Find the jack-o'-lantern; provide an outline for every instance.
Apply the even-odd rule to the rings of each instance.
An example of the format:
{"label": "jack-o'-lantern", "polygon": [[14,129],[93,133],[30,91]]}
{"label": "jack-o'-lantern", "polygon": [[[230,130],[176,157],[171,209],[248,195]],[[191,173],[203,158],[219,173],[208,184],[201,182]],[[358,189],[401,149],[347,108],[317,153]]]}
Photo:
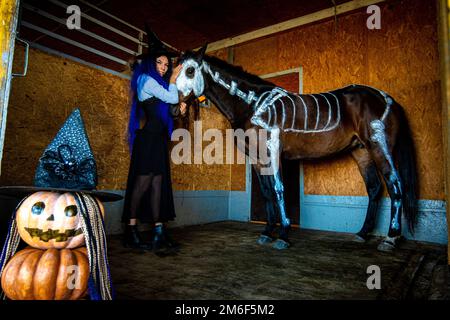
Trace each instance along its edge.
{"label": "jack-o'-lantern", "polygon": [[[33,194],[26,198],[17,210],[16,214],[16,218],[18,230],[21,237],[27,244],[35,248],[44,249],[54,248],[58,249],[69,248],[76,248],[85,244],[85,240],[82,228],[82,222],[81,213],[73,194],[69,193],[61,193],[44,191],[40,191]],[[104,212],[102,203],[97,201],[103,216]]]}
{"label": "jack-o'-lantern", "polygon": [[75,300],[84,297],[87,293],[87,287],[89,275],[89,263],[85,247],[72,250],[68,249],[59,250],[55,249],[42,250],[29,247],[20,251],[14,256],[10,260],[5,267],[1,279],[1,284],[4,292],[9,299],[16,300]]}

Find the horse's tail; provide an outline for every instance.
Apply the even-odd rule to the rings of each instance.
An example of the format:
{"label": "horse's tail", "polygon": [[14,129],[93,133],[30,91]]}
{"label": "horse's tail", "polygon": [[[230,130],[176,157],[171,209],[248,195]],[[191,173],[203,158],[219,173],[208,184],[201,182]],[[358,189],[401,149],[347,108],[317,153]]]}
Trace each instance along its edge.
{"label": "horse's tail", "polygon": [[414,234],[414,228],[417,218],[417,198],[416,196],[418,188],[418,184],[416,166],[416,156],[414,144],[412,137],[410,128],[404,111],[402,107],[398,104],[399,116],[399,132],[396,143],[395,150],[395,157],[397,161],[400,178],[402,182],[402,186],[403,190],[402,194],[403,210],[408,226],[410,232]]}

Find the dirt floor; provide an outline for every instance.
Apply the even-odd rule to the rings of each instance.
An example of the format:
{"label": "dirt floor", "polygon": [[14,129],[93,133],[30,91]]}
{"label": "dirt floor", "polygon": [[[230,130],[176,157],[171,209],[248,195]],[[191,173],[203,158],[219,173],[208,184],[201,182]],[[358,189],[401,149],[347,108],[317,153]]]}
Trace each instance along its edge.
{"label": "dirt floor", "polygon": [[[353,242],[351,234],[295,229],[291,232],[292,247],[288,250],[278,251],[269,246],[261,246],[255,243],[264,225],[238,222],[220,222],[210,224],[171,229],[172,236],[182,244],[180,251],[161,258],[153,253],[123,248],[121,244],[121,236],[110,236],[108,242],[111,272],[117,299],[146,299],[150,300],[197,299],[228,300],[251,299],[406,299],[449,299],[449,288],[446,246],[442,246],[405,240],[394,253],[380,253],[376,248],[381,238],[373,238],[364,244]],[[369,290],[367,286],[368,273],[367,268],[372,265],[380,266],[381,276],[381,289]],[[149,233],[143,233],[144,237],[150,238]]]}

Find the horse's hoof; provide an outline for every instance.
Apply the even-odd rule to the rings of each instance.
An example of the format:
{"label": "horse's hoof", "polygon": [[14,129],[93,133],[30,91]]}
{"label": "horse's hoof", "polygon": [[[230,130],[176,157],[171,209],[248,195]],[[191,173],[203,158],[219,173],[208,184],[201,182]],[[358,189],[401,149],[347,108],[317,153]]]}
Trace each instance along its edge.
{"label": "horse's hoof", "polygon": [[286,241],[281,239],[277,239],[272,245],[272,247],[278,250],[282,250],[286,249],[290,247],[290,243]]}
{"label": "horse's hoof", "polygon": [[378,245],[377,250],[384,252],[391,252],[396,248],[401,237],[399,236],[397,237],[387,237],[381,241],[382,242]]}
{"label": "horse's hoof", "polygon": [[355,234],[352,240],[354,242],[360,243],[364,243],[368,240],[364,238],[357,234]]}
{"label": "horse's hoof", "polygon": [[257,241],[258,244],[261,245],[265,245],[272,242],[273,240],[274,239],[270,237],[265,235],[260,235],[260,236]]}

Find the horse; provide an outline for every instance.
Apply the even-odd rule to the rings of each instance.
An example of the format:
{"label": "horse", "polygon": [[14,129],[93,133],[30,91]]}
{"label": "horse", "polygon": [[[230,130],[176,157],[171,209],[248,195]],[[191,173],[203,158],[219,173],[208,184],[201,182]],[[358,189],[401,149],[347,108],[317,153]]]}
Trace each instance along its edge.
{"label": "horse", "polygon": [[[365,220],[359,232],[354,235],[354,241],[365,242],[374,228],[378,205],[383,191],[382,179],[386,185],[391,202],[391,217],[388,233],[377,246],[379,251],[392,251],[397,247],[402,235],[402,224],[401,215],[404,214],[409,230],[413,233],[417,218],[416,196],[417,192],[417,180],[415,150],[410,128],[403,108],[386,92],[369,86],[355,84],[327,92],[310,94],[302,94],[292,93],[224,61],[205,54],[207,45],[196,51],[188,51],[182,54],[179,61],[182,65],[181,71],[176,81],[177,88],[182,96],[187,96],[193,92],[196,96],[205,95],[229,121],[233,129],[246,129],[266,130],[270,138],[266,143],[267,152],[270,156],[269,165],[275,168],[270,174],[262,174],[263,170],[268,168],[268,164],[258,162],[252,166],[258,178],[266,208],[267,224],[257,240],[260,245],[271,244],[274,249],[288,249],[291,244],[288,235],[291,225],[285,209],[283,178],[277,164],[281,157],[285,159],[316,159],[330,156],[344,152],[350,153],[358,166],[366,187],[369,200]],[[278,239],[276,235],[277,220],[279,214],[280,224]],[[249,143],[245,141],[245,148],[247,155],[250,148]]]}

